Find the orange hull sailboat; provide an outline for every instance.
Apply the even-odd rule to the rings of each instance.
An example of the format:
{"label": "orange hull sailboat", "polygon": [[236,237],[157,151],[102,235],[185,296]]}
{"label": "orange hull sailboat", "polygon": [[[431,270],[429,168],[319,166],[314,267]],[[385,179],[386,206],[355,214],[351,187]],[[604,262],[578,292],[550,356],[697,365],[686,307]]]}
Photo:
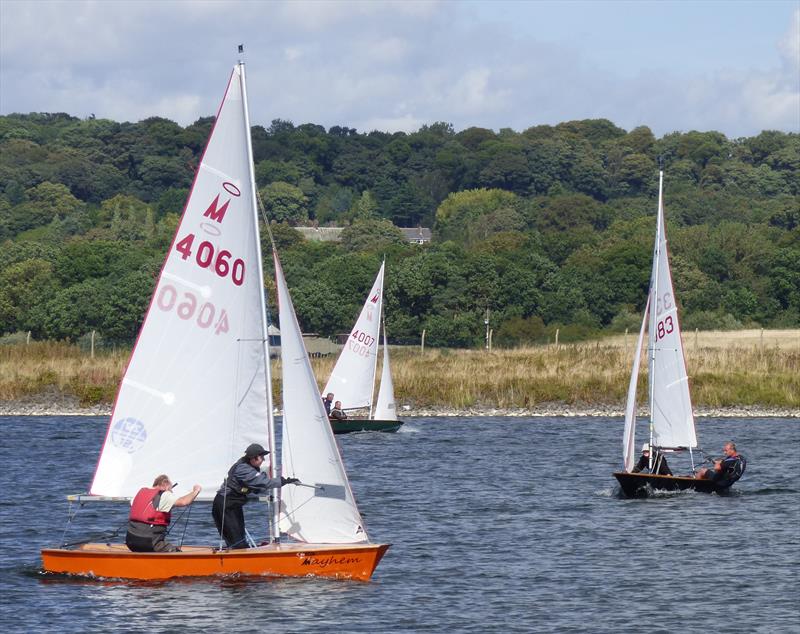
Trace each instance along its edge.
{"label": "orange hull sailboat", "polygon": [[83,544],[73,550],[63,549],[46,549],[42,551],[43,566],[48,572],[107,578],[120,578],[142,580],[156,580],[180,577],[197,577],[239,575],[246,576],[285,576],[292,577],[309,576],[368,581],[389,545],[276,544],[223,552],[210,547],[183,546],[180,553],[133,553],[123,544]]}
{"label": "orange hull sailboat", "polygon": [[175,481],[200,483],[199,500],[211,501],[230,466],[252,442],[269,449],[265,468],[269,478],[283,478],[293,482],[268,498],[268,537],[260,547],[248,535],[249,549],[216,548],[216,534],[207,546],[182,546],[178,552],[131,552],[125,544],[89,543],[41,550],[45,572],[141,580],[230,575],[311,576],[368,580],[389,546],[369,541],[319,394],[277,253],[273,247],[281,336],[283,407],[280,454],[278,461],[268,348],[266,305],[244,68],[241,62],[234,67],[173,242],[168,253],[118,393],[89,494],[69,497],[76,502],[130,500],[159,473],[168,473]]}

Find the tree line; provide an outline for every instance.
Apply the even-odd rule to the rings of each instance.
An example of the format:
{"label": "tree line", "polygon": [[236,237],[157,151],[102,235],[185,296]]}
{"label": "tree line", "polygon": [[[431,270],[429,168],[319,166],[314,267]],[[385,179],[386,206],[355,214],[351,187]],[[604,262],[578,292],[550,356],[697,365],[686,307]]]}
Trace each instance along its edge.
{"label": "tree line", "polygon": [[[447,122],[424,126],[414,133],[368,132],[278,120],[252,128],[256,181],[280,250],[302,329],[326,336],[349,331],[384,255],[387,261],[386,292],[387,332],[392,343],[415,343],[424,329],[428,345],[469,347],[483,342],[487,311],[496,346],[546,342],[558,328],[563,341],[637,326],[648,288],[654,230],[659,158],[664,163],[667,228],[675,284],[685,328],[799,327],[800,319],[800,135],[767,130],[754,137],[729,139],[719,132],[675,132],[657,139],[647,126],[626,131],[601,118],[523,130],[470,128],[457,132]],[[29,331],[37,338],[76,340],[94,330],[108,343],[131,343],[136,336],[214,119],[203,118],[184,128],[162,117],[127,123],[57,114],[34,113],[0,116],[0,336]],[[345,226],[340,243],[306,242],[293,227],[311,224]],[[407,244],[396,227],[431,226],[435,237],[430,245]]]}

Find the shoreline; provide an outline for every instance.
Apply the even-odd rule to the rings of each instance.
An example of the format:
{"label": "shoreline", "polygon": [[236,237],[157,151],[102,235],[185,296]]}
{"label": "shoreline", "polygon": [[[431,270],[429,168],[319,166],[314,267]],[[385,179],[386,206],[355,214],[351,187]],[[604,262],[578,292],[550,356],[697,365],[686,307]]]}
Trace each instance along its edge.
{"label": "shoreline", "polygon": [[[407,406],[400,406],[398,414],[400,418],[443,417],[451,418],[464,417],[604,417],[624,418],[624,406],[580,404],[572,405],[557,403],[544,403],[532,408],[499,408],[489,407],[455,408],[446,406],[414,408]],[[83,408],[74,400],[67,398],[39,399],[0,402],[0,416],[111,416],[111,404],[102,404]],[[715,407],[694,407],[695,417],[730,418],[800,418],[800,409],[753,406]],[[637,416],[647,416],[646,409],[640,409]]]}

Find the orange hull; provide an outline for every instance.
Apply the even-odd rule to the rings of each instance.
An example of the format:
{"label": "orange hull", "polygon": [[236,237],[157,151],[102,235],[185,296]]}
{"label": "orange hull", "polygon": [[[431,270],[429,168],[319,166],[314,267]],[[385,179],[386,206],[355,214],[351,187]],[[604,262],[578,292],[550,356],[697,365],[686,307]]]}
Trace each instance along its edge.
{"label": "orange hull", "polygon": [[208,547],[185,546],[178,553],[133,553],[123,544],[95,544],[84,545],[76,549],[42,549],[43,569],[48,572],[107,578],[153,580],[177,577],[199,577],[232,575],[304,577],[308,576],[350,579],[368,581],[381,558],[389,547],[389,544],[276,544],[247,549],[218,551]]}

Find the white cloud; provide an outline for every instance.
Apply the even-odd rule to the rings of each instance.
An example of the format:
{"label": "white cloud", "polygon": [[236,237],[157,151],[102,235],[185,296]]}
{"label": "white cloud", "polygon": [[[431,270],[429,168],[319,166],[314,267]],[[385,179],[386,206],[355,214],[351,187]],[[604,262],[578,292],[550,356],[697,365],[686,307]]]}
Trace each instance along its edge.
{"label": "white cloud", "polygon": [[[717,129],[732,137],[756,134],[763,128],[797,130],[800,10],[792,11],[789,31],[772,35],[772,60],[766,57],[748,69],[723,58],[715,67],[706,60],[702,73],[690,65],[671,64],[669,71],[644,64],[634,73],[637,50],[630,50],[631,66],[623,71],[596,60],[576,39],[551,41],[545,18],[526,21],[513,13],[519,8],[541,13],[546,4],[506,3],[503,13],[473,12],[475,4],[454,2],[355,2],[345,1],[265,2],[250,0],[72,2],[0,0],[0,112],[57,111],[127,120],[163,115],[183,125],[215,112],[239,42],[245,43],[253,123],[268,125],[273,118],[335,126],[408,131],[436,121],[449,121],[458,129],[474,126],[523,130],[533,125],[604,116],[625,129],[648,124],[658,136],[674,130]],[[627,42],[618,18],[598,26],[620,50]],[[725,33],[725,41],[707,43],[711,52],[735,42],[737,33]],[[675,59],[669,48],[663,49],[664,66]],[[751,36],[752,24],[741,24],[742,36]],[[662,38],[658,46],[682,46]],[[664,21],[675,11],[661,11]]]}
{"label": "white cloud", "polygon": [[790,26],[778,43],[778,48],[784,61],[791,71],[796,73],[800,72],[800,7],[792,15]]}

